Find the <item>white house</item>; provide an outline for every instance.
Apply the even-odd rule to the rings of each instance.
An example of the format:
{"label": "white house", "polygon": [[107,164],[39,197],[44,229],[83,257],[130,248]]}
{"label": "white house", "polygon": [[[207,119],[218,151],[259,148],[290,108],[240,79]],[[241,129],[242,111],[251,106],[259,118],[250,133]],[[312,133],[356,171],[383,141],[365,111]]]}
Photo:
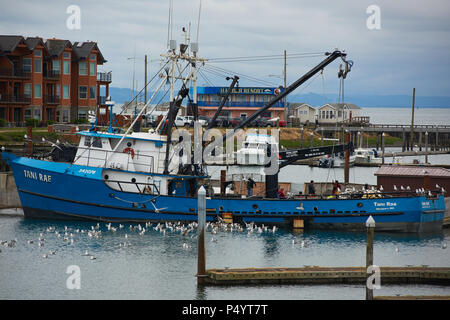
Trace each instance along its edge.
{"label": "white house", "polygon": [[304,103],[294,108],[294,116],[299,119],[301,124],[308,123],[314,123],[315,119],[315,117],[316,109],[310,105],[306,103]]}
{"label": "white house", "polygon": [[351,121],[352,119],[360,117],[360,112],[361,108],[353,104],[349,103],[328,103],[318,108],[318,120],[319,124],[333,124],[341,122]]}

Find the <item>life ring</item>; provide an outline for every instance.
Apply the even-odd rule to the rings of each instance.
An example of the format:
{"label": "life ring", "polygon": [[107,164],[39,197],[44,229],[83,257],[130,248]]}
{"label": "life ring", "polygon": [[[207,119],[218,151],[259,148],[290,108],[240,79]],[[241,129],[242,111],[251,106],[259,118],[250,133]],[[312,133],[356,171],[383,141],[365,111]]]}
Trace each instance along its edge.
{"label": "life ring", "polygon": [[124,149],[123,152],[123,153],[127,153],[131,154],[131,158],[134,159],[135,153],[133,148],[128,147]]}

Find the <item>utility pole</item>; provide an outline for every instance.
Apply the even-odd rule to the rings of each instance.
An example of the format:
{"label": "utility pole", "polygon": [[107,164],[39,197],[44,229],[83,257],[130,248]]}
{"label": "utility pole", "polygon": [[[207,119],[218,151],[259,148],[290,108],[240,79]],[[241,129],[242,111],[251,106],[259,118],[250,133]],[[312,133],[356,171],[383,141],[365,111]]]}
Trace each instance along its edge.
{"label": "utility pole", "polygon": [[[287,86],[287,57],[286,50],[284,50],[284,90],[286,90]],[[285,119],[283,120],[287,121],[288,117],[287,112],[287,97],[286,95],[284,102],[284,111]]]}
{"label": "utility pole", "polygon": [[147,55],[145,55],[145,82],[144,86],[145,85],[144,102],[146,105],[147,101]]}
{"label": "utility pole", "polygon": [[414,142],[414,116],[415,98],[415,88],[413,88],[413,92],[412,109],[412,114],[411,125],[410,142],[411,146],[411,150],[413,150]]}

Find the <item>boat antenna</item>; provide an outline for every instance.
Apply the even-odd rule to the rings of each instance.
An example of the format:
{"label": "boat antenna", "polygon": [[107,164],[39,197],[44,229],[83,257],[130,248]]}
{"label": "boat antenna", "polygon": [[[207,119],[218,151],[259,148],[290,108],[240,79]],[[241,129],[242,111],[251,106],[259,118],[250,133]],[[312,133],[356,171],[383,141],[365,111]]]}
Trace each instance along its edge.
{"label": "boat antenna", "polygon": [[197,26],[196,42],[197,43],[198,43],[199,37],[200,20],[201,14],[201,0],[200,0],[199,5],[198,21]]}
{"label": "boat antenna", "polygon": [[168,23],[168,27],[167,44],[167,48],[169,48],[170,42],[170,41],[172,38],[172,20],[173,4],[173,0],[169,0],[169,10]]}

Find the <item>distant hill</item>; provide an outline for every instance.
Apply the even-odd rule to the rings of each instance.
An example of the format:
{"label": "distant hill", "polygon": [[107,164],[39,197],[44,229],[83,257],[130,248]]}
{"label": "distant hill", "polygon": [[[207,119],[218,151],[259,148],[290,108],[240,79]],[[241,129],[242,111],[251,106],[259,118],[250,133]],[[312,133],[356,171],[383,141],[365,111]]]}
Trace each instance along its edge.
{"label": "distant hill", "polygon": [[[406,95],[364,95],[344,95],[344,101],[353,103],[361,107],[412,107],[412,96]],[[313,106],[320,106],[328,102],[338,102],[338,95],[328,94],[325,96],[316,93],[298,94],[294,94],[288,97],[288,102],[305,102]],[[429,107],[450,108],[450,97],[430,96],[416,96],[415,102],[415,106],[420,107]]]}
{"label": "distant hill", "polygon": [[[344,101],[353,103],[361,107],[411,107],[412,103],[412,96],[408,95],[362,95],[349,95],[344,96]],[[288,96],[288,102],[304,102],[314,106],[320,106],[326,103],[332,102],[333,103],[338,101],[338,94],[327,94],[326,97],[320,94],[310,92],[305,94],[292,94]],[[415,106],[424,108],[429,107],[450,108],[450,96],[416,96]],[[128,88],[124,88],[110,87],[110,95],[112,100],[117,104],[122,104],[126,101],[129,101],[132,95],[132,90]],[[167,94],[163,98],[164,93],[162,92],[157,94],[154,100],[156,102],[164,102],[169,100],[169,95]],[[148,99],[152,93],[148,91],[147,95]],[[143,94],[139,101],[144,101]]]}

